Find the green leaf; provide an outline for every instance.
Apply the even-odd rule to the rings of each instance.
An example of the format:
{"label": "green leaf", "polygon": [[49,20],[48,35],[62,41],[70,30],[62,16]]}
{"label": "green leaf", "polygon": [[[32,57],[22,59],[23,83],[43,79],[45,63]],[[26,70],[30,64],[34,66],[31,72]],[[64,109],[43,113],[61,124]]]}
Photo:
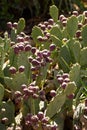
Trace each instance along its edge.
{"label": "green leaf", "polygon": [[17,34],[18,34],[24,30],[25,26],[25,22],[24,18],[20,18],[18,22],[17,30]]}
{"label": "green leaf", "polygon": [[50,11],[49,9],[50,15],[56,23],[58,19],[58,13],[59,13],[58,9],[55,5],[51,5],[53,6],[50,6]]}
{"label": "green leaf", "polygon": [[78,28],[78,20],[76,16],[70,16],[72,17],[68,18],[66,28],[67,28],[67,32],[70,37],[70,38],[74,37],[75,34]]}
{"label": "green leaf", "polygon": [[61,40],[62,40],[63,36],[62,38],[62,32],[58,26],[53,26],[51,30],[50,29],[50,34],[55,36]]}
{"label": "green leaf", "polygon": [[83,42],[83,46],[87,47],[87,24],[83,26],[82,29],[82,37],[84,44]]}
{"label": "green leaf", "polygon": [[0,105],[3,98],[4,94],[4,88],[2,84],[0,84]]}
{"label": "green leaf", "polygon": [[49,104],[46,111],[46,116],[50,117],[51,118],[58,112],[59,112],[61,108],[65,102],[66,98],[66,95],[64,94],[60,94],[62,95],[56,95],[53,99]]}
{"label": "green leaf", "polygon": [[80,58],[80,65],[82,66],[86,66],[87,68],[87,47],[83,47],[85,48],[81,49]]}
{"label": "green leaf", "polygon": [[69,95],[75,92],[77,88],[75,82],[69,82],[67,85],[67,86],[64,91],[66,95]]}
{"label": "green leaf", "polygon": [[70,70],[69,74],[70,76],[70,81],[74,81],[76,84],[79,83],[80,79],[80,66],[77,62],[76,64],[74,64]]}
{"label": "green leaf", "polygon": [[43,36],[43,32],[42,31],[38,26],[34,26],[32,30],[32,34],[31,34],[33,39],[35,43],[38,43],[37,37],[39,36]]}

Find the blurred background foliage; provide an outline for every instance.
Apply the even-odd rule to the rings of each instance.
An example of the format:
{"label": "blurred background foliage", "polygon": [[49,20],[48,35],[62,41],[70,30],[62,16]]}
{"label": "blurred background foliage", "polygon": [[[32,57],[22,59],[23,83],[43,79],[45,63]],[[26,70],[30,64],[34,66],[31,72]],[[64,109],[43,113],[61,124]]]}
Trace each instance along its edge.
{"label": "blurred background foliage", "polygon": [[19,21],[17,20],[21,17],[24,17],[26,21],[30,19],[34,19],[35,18],[36,22],[40,17],[40,20],[46,18],[50,17],[49,16],[49,6],[54,4],[59,8],[59,12],[60,14],[64,14],[68,15],[69,14],[74,10],[78,10],[79,12],[83,11],[87,9],[87,0],[0,0],[0,30],[4,30],[6,26],[6,22],[11,21]]}

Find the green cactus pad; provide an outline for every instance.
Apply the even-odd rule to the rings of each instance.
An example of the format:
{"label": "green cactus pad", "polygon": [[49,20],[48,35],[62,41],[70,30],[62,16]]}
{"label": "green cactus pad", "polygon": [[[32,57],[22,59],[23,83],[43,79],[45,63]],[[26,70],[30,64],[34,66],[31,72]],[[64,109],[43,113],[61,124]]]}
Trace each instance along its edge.
{"label": "green cactus pad", "polygon": [[72,68],[71,68],[69,73],[70,77],[70,81],[74,81],[76,84],[79,83],[80,77],[80,66],[77,62],[76,64],[73,64]]}
{"label": "green cactus pad", "polygon": [[25,19],[24,18],[20,18],[18,22],[17,30],[17,34],[18,34],[24,30],[25,26]]}
{"label": "green cactus pad", "polygon": [[35,43],[38,43],[37,37],[39,36],[43,36],[43,32],[42,31],[38,26],[34,26],[32,30],[32,34],[31,34],[33,39]]}
{"label": "green cactus pad", "polygon": [[64,91],[66,95],[69,95],[75,92],[77,88],[75,82],[69,82],[67,85],[67,86]]}
{"label": "green cactus pad", "polygon": [[58,9],[55,5],[51,5],[53,6],[50,6],[50,11],[49,9],[50,15],[56,23],[58,19],[58,15],[59,13]]}
{"label": "green cactus pad", "polygon": [[78,28],[78,20],[76,16],[71,16],[67,21],[67,25],[66,25],[68,36],[69,34],[70,38],[73,38]]}
{"label": "green cactus pad", "polygon": [[62,32],[58,26],[52,26],[54,27],[50,30],[50,34],[55,36],[61,40],[62,40],[63,36],[62,38]]}
{"label": "green cactus pad", "polygon": [[87,24],[83,26],[82,29],[82,38],[84,43],[83,44],[84,47],[87,47]]}
{"label": "green cactus pad", "polygon": [[62,95],[56,95],[56,97],[54,97],[54,98],[49,104],[46,111],[46,116],[50,117],[51,118],[58,112],[59,112],[61,108],[65,102],[66,98],[66,95],[64,94],[60,94]]}
{"label": "green cactus pad", "polygon": [[[15,90],[19,90],[20,92],[21,88],[22,83],[23,84],[27,84],[28,82],[28,81],[24,73],[19,74],[21,73],[16,73],[18,74],[14,75],[14,77],[12,81],[12,89]],[[20,82],[19,83],[19,81],[20,81]]]}
{"label": "green cactus pad", "polygon": [[60,47],[62,46],[62,42],[59,38],[54,35],[51,35],[52,42],[57,46]]}
{"label": "green cactus pad", "polygon": [[87,47],[83,47],[85,48],[81,49],[80,58],[80,65],[83,66],[87,67]]}

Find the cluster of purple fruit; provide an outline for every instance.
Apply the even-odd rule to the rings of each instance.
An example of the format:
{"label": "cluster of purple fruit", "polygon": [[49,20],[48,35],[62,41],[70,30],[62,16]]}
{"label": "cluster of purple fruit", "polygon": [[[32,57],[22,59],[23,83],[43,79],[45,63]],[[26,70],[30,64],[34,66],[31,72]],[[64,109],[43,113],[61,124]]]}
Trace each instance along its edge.
{"label": "cluster of purple fruit", "polygon": [[9,22],[8,21],[7,26],[9,29],[15,28],[16,29],[18,25],[18,23],[17,22],[11,23],[13,22]]}
{"label": "cluster of purple fruit", "polygon": [[49,119],[49,118],[45,116],[43,112],[39,111],[37,115],[33,115],[29,113],[26,115],[25,119],[25,123],[26,125],[31,127],[35,130],[38,130],[40,128],[42,130],[58,130],[58,126],[54,124],[50,124]]}
{"label": "cluster of purple fruit", "polygon": [[49,50],[45,49],[41,51],[39,50],[37,50],[37,51],[34,58],[31,56],[28,57],[29,63],[31,63],[31,69],[33,77],[34,78],[35,78],[39,75],[42,75],[41,71],[40,73],[41,66],[42,68],[46,66],[47,63],[51,63],[52,61],[52,59],[50,57],[51,54]]}
{"label": "cluster of purple fruit", "polygon": [[[84,11],[82,15],[84,15],[84,22],[78,22],[78,30],[76,32],[76,36],[75,34],[76,38],[82,39],[81,38],[81,29],[83,25],[87,24],[87,11]],[[63,27],[66,27],[67,21],[67,17],[63,16],[65,15],[60,15],[59,17],[59,21],[62,23]],[[73,15],[77,17],[78,17],[82,14],[79,15],[78,11],[73,11],[72,14]]]}
{"label": "cluster of purple fruit", "polygon": [[68,73],[64,73],[61,75],[62,74],[57,74],[57,77],[56,75],[58,83],[60,84],[63,89],[65,89],[67,85],[68,82],[70,82],[69,75]]}
{"label": "cluster of purple fruit", "polygon": [[37,99],[41,98],[39,99],[44,101],[46,99],[45,95],[45,91],[44,90],[40,90],[38,86],[37,86],[33,83],[32,83],[27,86],[26,84],[22,84],[21,87],[22,90],[20,91],[15,91],[14,94],[14,99],[16,104],[18,104],[22,101],[20,100],[28,100],[31,96],[31,98],[35,99],[39,98]]}
{"label": "cluster of purple fruit", "polygon": [[[14,53],[17,54],[18,54],[23,51],[25,52],[29,52],[30,51],[34,54],[36,52],[36,48],[31,46],[31,43],[30,42],[26,42],[22,41],[23,42],[18,42],[18,43],[14,45],[13,43],[12,46],[13,50],[14,48]],[[21,37],[20,36],[20,38],[21,38]]]}
{"label": "cluster of purple fruit", "polygon": [[12,66],[9,68],[9,72],[12,74],[16,74],[16,72],[22,73],[23,71],[24,73],[25,68],[26,67],[22,65],[18,67],[18,72],[16,68],[17,67]]}
{"label": "cluster of purple fruit", "polygon": [[50,34],[48,30],[50,30],[55,23],[53,19],[48,19],[48,21],[44,21],[44,22],[38,24],[38,28],[39,26],[42,31],[43,31],[44,35],[45,36],[38,36],[37,38],[39,42],[43,42],[50,41]]}
{"label": "cluster of purple fruit", "polygon": [[[64,73],[62,74],[63,75],[59,74],[56,76],[57,78],[58,83],[60,84],[61,88],[65,90],[65,88],[66,88],[68,83],[70,82],[69,75],[68,73]],[[73,99],[74,95],[74,93],[73,93],[69,95],[67,95],[68,100],[69,99]]]}

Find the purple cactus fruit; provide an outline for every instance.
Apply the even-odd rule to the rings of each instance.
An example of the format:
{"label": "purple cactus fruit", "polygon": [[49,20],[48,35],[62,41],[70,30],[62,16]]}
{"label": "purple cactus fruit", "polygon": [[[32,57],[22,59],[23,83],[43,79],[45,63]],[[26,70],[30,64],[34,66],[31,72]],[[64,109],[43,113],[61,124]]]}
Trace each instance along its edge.
{"label": "purple cactus fruit", "polygon": [[62,20],[65,16],[64,15],[60,15],[59,18],[60,21],[62,21]]}
{"label": "purple cactus fruit", "polygon": [[86,18],[87,16],[87,11],[84,11],[83,13],[85,16]]}
{"label": "purple cactus fruit", "polygon": [[18,98],[22,96],[22,93],[19,91],[15,91],[14,96]]}
{"label": "purple cactus fruit", "polygon": [[6,124],[8,122],[8,118],[6,117],[5,117],[1,119],[1,123]]}
{"label": "purple cactus fruit", "polygon": [[46,25],[42,24],[41,27],[42,30],[44,31],[46,27]]}
{"label": "purple cactus fruit", "polygon": [[21,65],[21,67],[20,65],[18,69],[20,73],[23,72],[24,72],[25,68],[25,66]]}
{"label": "purple cactus fruit", "polygon": [[24,41],[29,41],[30,40],[30,36],[26,35],[24,38]]}
{"label": "purple cactus fruit", "polygon": [[38,36],[37,39],[40,43],[41,42],[43,41],[43,37],[42,36]]}
{"label": "purple cactus fruit", "polygon": [[67,73],[65,73],[62,75],[63,79],[68,78],[69,78],[69,74]]}
{"label": "purple cactus fruit", "polygon": [[55,90],[51,90],[50,93],[51,97],[55,97],[57,93]]}
{"label": "purple cactus fruit", "polygon": [[61,85],[62,88],[65,89],[67,85],[66,81],[65,83],[64,81]]}
{"label": "purple cactus fruit", "polygon": [[15,22],[12,24],[12,28],[13,26],[16,30],[18,25],[18,24],[19,23]]}
{"label": "purple cactus fruit", "polygon": [[11,66],[9,69],[9,70],[11,74],[15,74],[17,71],[15,67]]}
{"label": "purple cactus fruit", "polygon": [[33,99],[36,99],[40,96],[38,94],[34,93],[32,96]]}
{"label": "purple cactus fruit", "polygon": [[52,27],[52,25],[49,25],[47,27],[49,31]]}
{"label": "purple cactus fruit", "polygon": [[12,27],[12,22],[7,22],[7,27],[11,29]]}
{"label": "purple cactus fruit", "polygon": [[27,88],[27,85],[26,84],[22,84],[21,87],[22,91],[24,88]]}
{"label": "purple cactus fruit", "polygon": [[25,50],[26,52],[31,50],[31,45],[27,44],[26,46],[25,44]]}
{"label": "purple cactus fruit", "polygon": [[33,58],[32,56],[29,56],[28,59],[29,62],[32,62]]}
{"label": "purple cactus fruit", "polygon": [[19,47],[17,45],[13,47],[15,55],[16,54],[20,53],[19,52]]}
{"label": "purple cactus fruit", "polygon": [[36,47],[32,47],[31,50],[31,51],[34,55],[36,51]]}
{"label": "purple cactus fruit", "polygon": [[48,117],[44,117],[42,120],[42,123],[48,123],[49,119]]}
{"label": "purple cactus fruit", "polygon": [[62,25],[65,27],[67,23],[67,21],[62,21]]}
{"label": "purple cactus fruit", "polygon": [[39,111],[37,115],[40,121],[41,120],[44,118],[44,113],[40,111]]}
{"label": "purple cactus fruit", "polygon": [[18,36],[17,39],[18,42],[24,42],[24,38],[20,36]]}
{"label": "purple cactus fruit", "polygon": [[51,19],[48,19],[49,24],[52,25],[54,24],[54,20],[50,18]]}
{"label": "purple cactus fruit", "polygon": [[33,90],[35,94],[36,93],[37,93],[39,89],[39,87],[37,86],[29,86],[29,90]]}
{"label": "purple cactus fruit", "polygon": [[61,77],[60,77],[58,78],[57,79],[60,84],[64,83],[63,82],[63,78]]}
{"label": "purple cactus fruit", "polygon": [[80,29],[81,28],[83,24],[82,23],[78,23],[78,28]]}
{"label": "purple cactus fruit", "polygon": [[73,93],[69,95],[67,95],[68,100],[69,99],[73,99],[74,97],[74,93]]}
{"label": "purple cactus fruit", "polygon": [[72,14],[76,16],[78,16],[78,11],[73,11]]}
{"label": "purple cactus fruit", "polygon": [[69,78],[65,78],[64,81],[65,82],[67,83],[71,81],[70,80]]}
{"label": "purple cactus fruit", "polygon": [[31,122],[34,123],[38,122],[39,118],[38,119],[37,115],[33,115],[31,118]]}
{"label": "purple cactus fruit", "polygon": [[30,62],[32,62],[32,65],[36,66],[40,65],[40,62],[38,60],[34,59]]}
{"label": "purple cactus fruit", "polygon": [[51,125],[51,130],[57,130],[57,126],[55,125]]}
{"label": "purple cactus fruit", "polygon": [[61,74],[57,74],[56,76],[57,78],[61,77]]}
{"label": "purple cactus fruit", "polygon": [[23,51],[24,49],[24,45],[25,44],[21,43],[18,45],[19,51]]}
{"label": "purple cactus fruit", "polygon": [[51,44],[49,48],[50,48],[50,51],[54,51],[56,47],[56,45],[55,44]]}
{"label": "purple cactus fruit", "polygon": [[50,22],[44,21],[44,25],[47,26],[49,23]]}
{"label": "purple cactus fruit", "polygon": [[50,37],[50,33],[46,32],[45,36],[49,39]]}
{"label": "purple cactus fruit", "polygon": [[77,30],[76,35],[76,36],[78,39],[81,35],[81,30]]}

